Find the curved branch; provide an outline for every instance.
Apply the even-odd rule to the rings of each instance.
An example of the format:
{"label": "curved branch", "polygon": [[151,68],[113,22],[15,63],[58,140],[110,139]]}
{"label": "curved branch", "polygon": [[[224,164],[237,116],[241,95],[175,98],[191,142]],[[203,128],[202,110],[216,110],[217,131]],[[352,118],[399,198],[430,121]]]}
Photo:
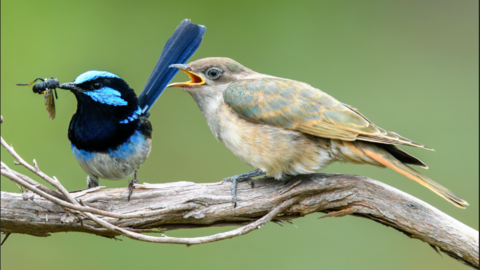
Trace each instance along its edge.
{"label": "curved branch", "polygon": [[[413,238],[419,239],[472,266],[478,267],[478,232],[445,214],[437,209],[403,192],[377,181],[363,177],[351,175],[323,174],[297,176],[293,185],[286,186],[281,182],[263,178],[256,181],[255,189],[246,184],[239,184],[239,199],[237,208],[232,208],[229,183],[196,184],[189,182],[180,182],[164,184],[139,184],[133,194],[131,203],[127,201],[127,190],[123,188],[99,190],[71,194],[85,206],[117,214],[126,218],[103,217],[102,220],[120,228],[134,232],[155,232],[156,228],[165,230],[211,226],[243,225],[256,221],[266,220],[264,216],[269,212],[269,218],[276,222],[281,222],[317,212],[328,213],[325,217],[351,215],[364,217],[392,227]],[[2,233],[22,233],[46,237],[50,233],[68,231],[85,232],[103,236],[112,237],[125,234],[119,231],[108,230],[86,217],[79,217],[66,213],[62,207],[35,194],[32,200],[24,201],[22,195],[2,192],[1,200],[2,210]],[[181,241],[181,244],[196,244],[212,241],[208,236],[204,239],[192,241]],[[239,235],[249,232],[243,228],[232,231],[232,235]],[[268,221],[249,224],[252,230]],[[6,171],[2,167],[2,175]]]}
{"label": "curved branch", "polygon": [[[5,192],[1,192],[1,232],[6,234],[19,233],[37,236],[47,236],[51,233],[71,231],[88,233],[113,238],[122,235],[141,241],[192,245],[222,240],[242,235],[259,228],[270,221],[280,224],[312,213],[321,212],[326,213],[325,217],[338,217],[348,215],[363,217],[392,227],[413,238],[421,240],[470,266],[477,268],[479,264],[478,249],[478,232],[422,201],[414,197],[378,181],[356,175],[324,174],[315,174],[298,176],[291,179],[288,186],[282,182],[264,178],[255,181],[255,189],[244,183],[238,185],[238,207],[233,209],[230,189],[232,184],[226,182],[203,184],[197,184],[190,182],[179,182],[163,184],[137,184],[131,200],[127,201],[127,189],[123,188],[102,190],[98,188],[69,193],[55,177],[50,177],[42,172],[34,160],[34,167],[24,161],[2,138],[0,143],[18,162],[58,190],[53,190],[18,172],[1,163],[1,174],[27,189],[23,194],[18,194]],[[213,226],[244,226],[233,230],[213,235],[193,238],[177,238],[164,235],[158,237],[141,234],[148,232],[162,233],[169,230]]]}

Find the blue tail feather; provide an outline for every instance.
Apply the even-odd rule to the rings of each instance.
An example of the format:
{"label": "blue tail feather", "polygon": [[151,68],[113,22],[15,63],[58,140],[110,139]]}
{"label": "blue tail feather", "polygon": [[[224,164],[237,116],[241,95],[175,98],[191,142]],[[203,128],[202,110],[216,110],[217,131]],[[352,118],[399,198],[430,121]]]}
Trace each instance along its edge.
{"label": "blue tail feather", "polygon": [[167,85],[173,78],[178,71],[178,69],[171,69],[168,67],[172,64],[183,64],[193,55],[200,45],[206,28],[205,26],[194,24],[188,19],[182,21],[166,44],[158,61],[144,88],[138,97],[140,107],[141,107],[144,115],[149,116],[149,110],[161,94]]}

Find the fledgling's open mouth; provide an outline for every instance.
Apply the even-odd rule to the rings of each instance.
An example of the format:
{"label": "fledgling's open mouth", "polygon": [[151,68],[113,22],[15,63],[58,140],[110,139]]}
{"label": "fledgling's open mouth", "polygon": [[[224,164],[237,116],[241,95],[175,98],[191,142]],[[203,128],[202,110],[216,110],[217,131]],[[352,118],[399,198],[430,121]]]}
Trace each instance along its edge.
{"label": "fledgling's open mouth", "polygon": [[202,77],[191,71],[189,67],[187,65],[181,64],[174,64],[169,66],[171,68],[177,68],[184,72],[190,77],[190,81],[188,82],[172,83],[167,86],[168,87],[185,87],[189,88],[193,86],[198,86],[206,84]]}

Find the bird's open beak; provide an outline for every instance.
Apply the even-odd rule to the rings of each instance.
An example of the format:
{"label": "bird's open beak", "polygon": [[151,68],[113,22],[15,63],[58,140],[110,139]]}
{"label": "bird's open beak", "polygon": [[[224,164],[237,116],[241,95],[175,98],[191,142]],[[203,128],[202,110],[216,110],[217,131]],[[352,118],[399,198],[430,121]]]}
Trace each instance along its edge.
{"label": "bird's open beak", "polygon": [[74,91],[79,92],[83,92],[83,90],[79,87],[75,86],[77,85],[73,83],[65,83],[61,84],[58,88],[66,90]]}
{"label": "bird's open beak", "polygon": [[190,67],[186,65],[182,64],[174,64],[169,66],[169,68],[175,68],[179,69],[184,72],[190,77],[190,81],[188,82],[176,83],[172,83],[167,86],[168,87],[188,87],[204,85],[206,83],[205,82],[202,77],[191,71]]}

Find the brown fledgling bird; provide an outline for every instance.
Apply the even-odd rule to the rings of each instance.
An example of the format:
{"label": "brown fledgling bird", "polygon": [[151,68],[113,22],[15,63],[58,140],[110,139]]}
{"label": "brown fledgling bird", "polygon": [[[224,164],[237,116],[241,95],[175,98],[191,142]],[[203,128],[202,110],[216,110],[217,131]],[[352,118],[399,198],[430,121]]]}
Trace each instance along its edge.
{"label": "brown fledgling bird", "polygon": [[375,125],[356,109],[305,83],[258,73],[247,68],[229,58],[203,58],[187,65],[177,64],[169,66],[180,69],[189,75],[191,82],[173,83],[168,87],[181,87],[192,96],[202,112],[214,136],[243,161],[258,170],[224,179],[233,182],[232,192],[236,206],[236,182],[247,181],[252,184],[251,177],[265,174],[278,180],[284,180],[286,176],[312,173],[336,161],[375,165],[381,167],[389,167],[428,188],[456,206],[462,208],[468,203],[446,188],[411,168],[406,164],[429,168],[422,161],[398,148],[394,145],[404,145],[433,150],[423,145],[412,141],[393,132],[387,131]]}

